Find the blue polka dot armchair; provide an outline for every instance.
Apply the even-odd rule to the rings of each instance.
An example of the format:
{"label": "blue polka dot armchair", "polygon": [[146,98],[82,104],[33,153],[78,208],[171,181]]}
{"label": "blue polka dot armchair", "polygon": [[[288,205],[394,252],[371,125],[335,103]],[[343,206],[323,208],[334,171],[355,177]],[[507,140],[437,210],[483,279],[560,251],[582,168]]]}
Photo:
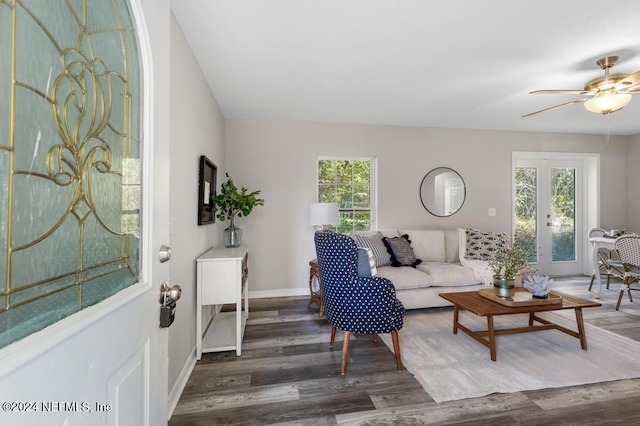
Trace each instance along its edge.
{"label": "blue polka dot armchair", "polygon": [[398,371],[402,370],[398,332],[403,327],[404,307],[396,297],[395,288],[390,280],[382,277],[358,277],[356,242],[350,237],[330,231],[323,230],[315,232],[315,243],[325,317],[332,326],[330,347],[334,345],[336,329],[344,331],[342,359],[342,375],[346,372],[350,334],[355,333],[372,334],[375,341],[378,333],[391,333]]}

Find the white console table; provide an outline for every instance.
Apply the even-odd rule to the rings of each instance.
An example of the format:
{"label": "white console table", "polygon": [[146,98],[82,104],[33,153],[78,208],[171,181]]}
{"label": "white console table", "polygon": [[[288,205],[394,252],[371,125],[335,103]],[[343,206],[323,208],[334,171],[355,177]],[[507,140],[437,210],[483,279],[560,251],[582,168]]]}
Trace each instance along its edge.
{"label": "white console table", "polygon": [[[241,345],[249,312],[248,293],[248,246],[240,246],[234,248],[214,247],[197,258],[197,291],[196,334],[197,359],[200,360],[203,352],[210,352],[235,350],[237,356],[241,356]],[[203,329],[203,307],[209,305],[221,305],[224,304],[236,304],[235,312],[220,312],[209,314]]]}

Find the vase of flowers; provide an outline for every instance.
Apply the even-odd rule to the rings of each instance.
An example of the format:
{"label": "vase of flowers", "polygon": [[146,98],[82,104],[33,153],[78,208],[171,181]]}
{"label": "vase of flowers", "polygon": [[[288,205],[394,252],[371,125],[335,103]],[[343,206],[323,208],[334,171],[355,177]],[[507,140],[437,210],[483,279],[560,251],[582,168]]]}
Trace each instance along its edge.
{"label": "vase of flowers", "polygon": [[489,262],[489,266],[493,270],[494,278],[494,284],[495,294],[499,297],[508,298],[513,297],[515,290],[515,278],[525,270],[527,270],[528,262],[530,255],[528,252],[518,245],[509,246],[504,240],[499,245],[495,255],[494,259]]}
{"label": "vase of flowers", "polygon": [[258,197],[261,191],[256,191],[250,192],[244,187],[238,188],[234,183],[232,178],[226,173],[227,181],[221,184],[221,189],[219,194],[213,194],[211,198],[211,205],[217,218],[223,221],[230,220],[230,225],[224,231],[224,243],[226,247],[236,247],[240,245],[242,236],[242,231],[239,227],[235,226],[234,219],[238,216],[248,216],[252,211],[255,206],[264,205],[264,200]]}

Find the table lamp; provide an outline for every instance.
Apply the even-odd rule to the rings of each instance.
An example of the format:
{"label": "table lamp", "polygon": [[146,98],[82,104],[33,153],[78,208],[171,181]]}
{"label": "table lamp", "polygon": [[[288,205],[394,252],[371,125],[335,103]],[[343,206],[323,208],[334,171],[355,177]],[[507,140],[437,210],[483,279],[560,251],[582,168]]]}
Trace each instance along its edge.
{"label": "table lamp", "polygon": [[340,223],[340,217],[337,203],[313,203],[310,208],[310,225],[315,226],[319,229],[326,229],[330,225],[336,225]]}

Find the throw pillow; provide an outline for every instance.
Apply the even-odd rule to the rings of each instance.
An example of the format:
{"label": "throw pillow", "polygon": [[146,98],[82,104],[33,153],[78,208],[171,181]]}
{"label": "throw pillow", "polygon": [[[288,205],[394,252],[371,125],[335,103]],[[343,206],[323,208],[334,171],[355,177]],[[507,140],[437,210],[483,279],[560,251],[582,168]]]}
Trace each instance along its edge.
{"label": "throw pillow", "polygon": [[357,246],[371,249],[375,259],[377,267],[386,266],[391,264],[391,258],[383,241],[383,235],[379,231],[371,235],[353,234],[353,238],[356,242]]}
{"label": "throw pillow", "polygon": [[504,233],[485,232],[468,228],[466,231],[466,245],[465,258],[486,261],[493,260],[500,245],[508,243],[508,236]]}
{"label": "throw pillow", "polygon": [[368,248],[358,247],[358,257],[357,255],[358,263],[358,277],[371,277],[376,276],[377,270],[374,256],[372,250]]}
{"label": "throw pillow", "polygon": [[385,237],[383,241],[387,248],[391,256],[391,265],[396,267],[403,266],[412,266],[414,267],[422,262],[422,260],[416,258],[407,235],[404,235],[400,237],[389,238]]}

